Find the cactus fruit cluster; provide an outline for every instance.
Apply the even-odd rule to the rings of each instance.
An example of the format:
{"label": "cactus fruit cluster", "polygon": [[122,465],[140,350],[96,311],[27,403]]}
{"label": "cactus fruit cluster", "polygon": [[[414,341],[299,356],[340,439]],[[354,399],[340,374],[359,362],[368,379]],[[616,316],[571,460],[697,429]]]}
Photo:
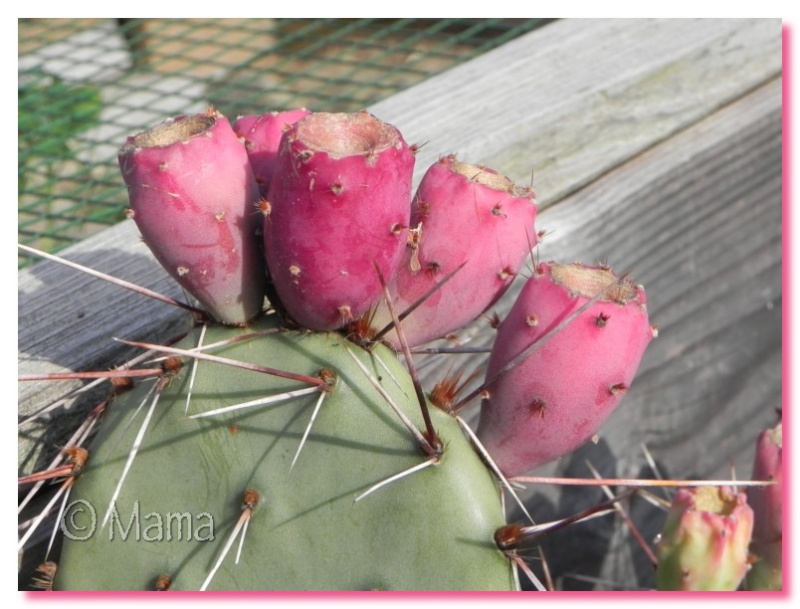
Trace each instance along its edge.
{"label": "cactus fruit cluster", "polygon": [[[516,590],[525,567],[517,549],[533,529],[506,521],[507,503],[516,500],[509,480],[571,452],[594,436],[626,393],[655,330],[648,318],[644,288],[604,266],[549,262],[525,266],[537,242],[535,194],[491,169],[444,155],[428,169],[412,197],[412,177],[417,147],[406,142],[398,129],[367,112],[344,114],[299,110],[239,118],[233,125],[213,108],[205,114],[177,117],[129,138],[120,150],[119,165],[130,196],[130,216],[158,261],[193,299],[190,331],[175,345],[138,345],[153,350],[158,366],[117,376],[96,437],[68,483],[71,512],[58,515],[65,538],[58,568],[47,568],[54,589],[187,590]],[[457,396],[458,373],[425,392],[413,368],[412,349],[451,334],[488,311],[514,280],[526,281],[514,306],[498,327],[484,380],[468,397]],[[721,566],[746,534],[725,523],[724,534],[693,544],[687,531],[701,500],[681,490],[662,539],[659,578],[667,587],[716,587],[682,556],[713,556],[712,570],[734,588],[745,574]],[[741,497],[720,490],[716,501],[744,525],[754,518]],[[480,398],[480,423],[474,432],[459,413],[470,400]],[[772,530],[766,531],[758,550],[764,566],[770,565]],[[774,498],[763,496],[764,509],[775,510]]]}

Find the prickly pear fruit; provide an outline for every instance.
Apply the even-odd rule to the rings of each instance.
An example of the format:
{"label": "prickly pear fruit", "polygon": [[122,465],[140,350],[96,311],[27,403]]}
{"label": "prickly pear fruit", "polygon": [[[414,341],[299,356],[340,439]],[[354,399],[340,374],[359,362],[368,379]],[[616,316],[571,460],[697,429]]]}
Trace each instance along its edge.
{"label": "prickly pear fruit", "polygon": [[265,268],[258,233],[260,222],[254,206],[259,200],[258,189],[244,147],[233,131],[227,119],[215,111],[204,114],[178,117],[129,138],[120,151],[118,160],[129,194],[132,216],[145,241],[164,268],[219,322],[234,325],[245,324],[262,310],[265,290]]}
{"label": "prickly pear fruit", "polygon": [[340,327],[358,317],[377,301],[383,291],[375,266],[387,279],[393,275],[403,253],[410,214],[410,195],[414,155],[396,128],[363,111],[354,114],[313,113],[303,118],[284,134],[278,156],[275,177],[271,184],[267,202],[263,203],[265,248],[270,275],[282,304],[296,322],[309,329],[328,330]]}
{"label": "prickly pear fruit", "polygon": [[[451,154],[442,158],[428,169],[421,182],[412,202],[411,231],[404,257],[390,286],[394,308],[399,314],[419,300],[449,273],[457,269],[456,273],[403,320],[403,333],[411,347],[449,334],[476,318],[496,301],[508,288],[537,240],[534,225],[536,206],[532,192],[515,186],[511,180],[487,168],[460,162]],[[391,316],[382,302],[374,316],[373,325],[379,329],[391,321]],[[396,332],[392,331],[385,338],[397,347],[399,343]]]}
{"label": "prickly pear fruit", "polygon": [[311,112],[303,108],[280,112],[271,112],[260,115],[249,115],[238,117],[233,126],[234,131],[245,140],[245,145],[252,169],[262,197],[267,197],[271,180],[274,173],[278,149],[282,135],[290,126]]}
{"label": "prickly pear fruit", "polygon": [[735,494],[727,487],[701,487],[689,489],[680,489],[675,495],[657,546],[658,562],[656,577],[659,590],[706,591],[732,591],[737,589],[748,568],[748,550],[753,528],[753,511],[747,504],[745,493]]}
{"label": "prickly pear fruit", "polygon": [[747,575],[746,585],[749,590],[782,590],[782,493],[782,423],[774,428],[766,430],[759,434],[752,476],[753,480],[773,481],[774,485],[762,487],[750,487],[747,492],[748,501],[754,512],[754,524],[753,537],[750,549],[756,561]]}
{"label": "prickly pear fruit", "polygon": [[[523,288],[507,317],[500,324],[487,369],[486,380],[489,397],[482,402],[478,435],[505,475],[515,476],[571,452],[592,437],[618,404],[629,387],[654,331],[648,320],[645,291],[626,278],[620,281],[607,267],[590,267],[578,264],[541,263]],[[604,290],[605,294],[572,319],[538,348],[533,346]],[[512,367],[512,362],[521,357],[522,361]]]}
{"label": "prickly pear fruit", "polygon": [[[184,415],[191,365],[184,365],[161,396],[106,527],[100,526],[144,415],[131,419],[150,387],[145,383],[114,401],[92,448],[92,458],[73,488],[64,526],[73,537],[89,536],[89,540],[66,539],[55,584],[57,589],[150,589],[164,573],[171,578],[171,590],[287,590],[514,589],[515,579],[510,561],[493,544],[494,531],[505,523],[497,484],[453,418],[435,409],[430,413],[445,449],[440,461],[376,489],[374,485],[427,460],[416,441],[373,384],[377,383],[417,427],[423,422],[410,377],[391,349],[378,345],[370,354],[337,334],[283,331],[214,349],[213,355],[330,379],[326,393],[312,385],[207,361],[199,362],[188,413]],[[280,403],[240,409],[204,418],[190,418],[202,412],[298,390],[312,392]],[[210,327],[203,344],[242,337],[243,330]],[[248,520],[216,573],[208,578],[240,517]],[[318,403],[319,408],[299,456],[297,451]],[[258,331],[275,327],[266,317],[251,328]],[[247,490],[257,493],[258,501],[242,501]],[[182,346],[196,346],[197,331]],[[242,534],[241,558],[235,558]],[[370,382],[361,366],[374,378]]]}

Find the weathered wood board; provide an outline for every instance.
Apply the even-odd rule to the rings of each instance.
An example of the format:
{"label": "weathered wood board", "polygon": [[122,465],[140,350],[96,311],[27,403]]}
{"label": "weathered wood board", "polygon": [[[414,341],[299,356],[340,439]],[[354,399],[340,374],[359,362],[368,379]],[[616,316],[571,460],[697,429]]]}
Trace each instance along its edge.
{"label": "weathered wood board", "polygon": [[[782,407],[781,109],[778,79],[620,167],[542,214],[540,226],[554,232],[539,250],[542,259],[605,259],[647,287],[651,320],[659,326],[660,336],[651,344],[631,390],[601,432],[601,444],[589,445],[545,470],[575,477],[592,477],[583,460],[589,460],[605,477],[653,477],[640,446],[645,444],[667,475],[678,478],[723,479],[750,479],[756,434],[777,422],[776,410]],[[581,533],[563,534],[546,545],[554,574],[594,575],[627,588],[654,586],[653,572],[619,520],[615,529],[608,518],[583,525]],[[603,500],[599,489],[536,487],[528,503],[538,518],[565,516]],[[635,520],[648,540],[658,534],[664,513],[638,500]],[[566,586],[583,586],[573,579],[562,582]]]}
{"label": "weathered wood board", "polygon": [[[754,434],[774,419],[774,409],[781,407],[781,23],[775,20],[628,21],[559,21],[376,105],[372,111],[397,125],[411,141],[429,141],[419,157],[417,176],[441,153],[457,152],[465,161],[484,163],[525,183],[535,168],[535,188],[543,208],[537,227],[551,232],[536,254],[542,258],[605,260],[647,286],[652,320],[661,330],[619,412],[604,426],[601,443],[542,471],[567,470],[577,476],[589,476],[582,459],[587,458],[606,475],[640,475],[644,461],[638,445],[644,442],[671,476],[730,476],[729,463],[735,463],[738,478],[748,478]],[[163,339],[174,333],[179,316],[172,310],[45,261],[19,273],[19,372],[106,368],[130,356],[109,337]],[[571,572],[610,579],[623,587],[650,586],[650,573],[620,528],[606,522],[586,532],[577,551],[568,538],[558,538],[546,549],[556,576]],[[125,222],[65,252],[66,257],[177,297],[181,295],[136,237],[133,224]],[[40,448],[54,446],[72,424],[60,412],[21,429],[20,468],[27,471],[41,459]],[[538,520],[583,509],[600,491],[535,488],[529,504]],[[64,394],[69,383],[30,383],[19,385],[20,417],[28,416]],[[423,377],[430,383],[453,362],[438,355],[423,364]],[[463,334],[478,344],[489,342],[491,330],[479,322]],[[659,516],[636,505],[648,533]],[[496,307],[501,316],[511,303],[521,280]],[[459,362],[478,367],[482,359],[460,356]],[[585,585],[564,577],[566,587]]]}

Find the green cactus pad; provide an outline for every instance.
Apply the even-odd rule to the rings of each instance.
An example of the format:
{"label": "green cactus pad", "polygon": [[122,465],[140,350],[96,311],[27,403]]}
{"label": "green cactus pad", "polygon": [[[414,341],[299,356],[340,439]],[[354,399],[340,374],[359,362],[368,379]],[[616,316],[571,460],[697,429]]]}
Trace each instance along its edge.
{"label": "green cactus pad", "polygon": [[[100,526],[150,402],[134,413],[155,381],[141,382],[136,389],[115,399],[92,448],[90,462],[75,484],[62,522],[72,537],[89,537],[86,541],[66,538],[55,583],[57,589],[152,590],[159,575],[171,576],[171,590],[200,590],[243,512],[242,497],[245,490],[254,489],[261,498],[247,526],[239,563],[235,565],[238,537],[207,588],[211,590],[508,590],[517,587],[512,566],[493,544],[494,531],[505,523],[498,487],[453,418],[433,408],[432,417],[445,448],[441,461],[382,487],[356,502],[355,498],[380,481],[426,460],[414,438],[346,351],[355,352],[397,404],[421,429],[422,419],[409,376],[392,351],[379,346],[374,352],[391,373],[370,354],[334,333],[281,332],[214,349],[213,354],[315,377],[324,367],[334,371],[337,383],[322,404],[297,463],[289,469],[319,396],[319,391],[275,405],[254,407],[207,418],[192,419],[183,414],[192,366],[187,363],[171,382],[155,407],[141,447],[116,502],[116,513],[104,527]],[[209,362],[199,362],[188,415],[311,386],[301,382]],[[249,329],[211,328],[203,341],[205,345],[271,326],[264,321]],[[184,349],[197,345],[197,330],[182,343]]]}

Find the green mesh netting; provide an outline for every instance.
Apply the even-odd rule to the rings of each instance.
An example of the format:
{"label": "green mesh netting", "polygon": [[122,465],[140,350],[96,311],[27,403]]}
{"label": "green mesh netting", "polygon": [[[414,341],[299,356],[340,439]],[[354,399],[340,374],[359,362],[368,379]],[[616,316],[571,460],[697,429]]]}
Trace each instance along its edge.
{"label": "green mesh netting", "polygon": [[[127,136],[173,115],[204,111],[210,103],[229,116],[304,106],[314,110],[356,111],[544,24],[542,19],[19,19],[18,230],[20,242],[52,253],[122,219],[126,198],[116,164],[116,150]],[[34,259],[20,254],[20,268]]]}

